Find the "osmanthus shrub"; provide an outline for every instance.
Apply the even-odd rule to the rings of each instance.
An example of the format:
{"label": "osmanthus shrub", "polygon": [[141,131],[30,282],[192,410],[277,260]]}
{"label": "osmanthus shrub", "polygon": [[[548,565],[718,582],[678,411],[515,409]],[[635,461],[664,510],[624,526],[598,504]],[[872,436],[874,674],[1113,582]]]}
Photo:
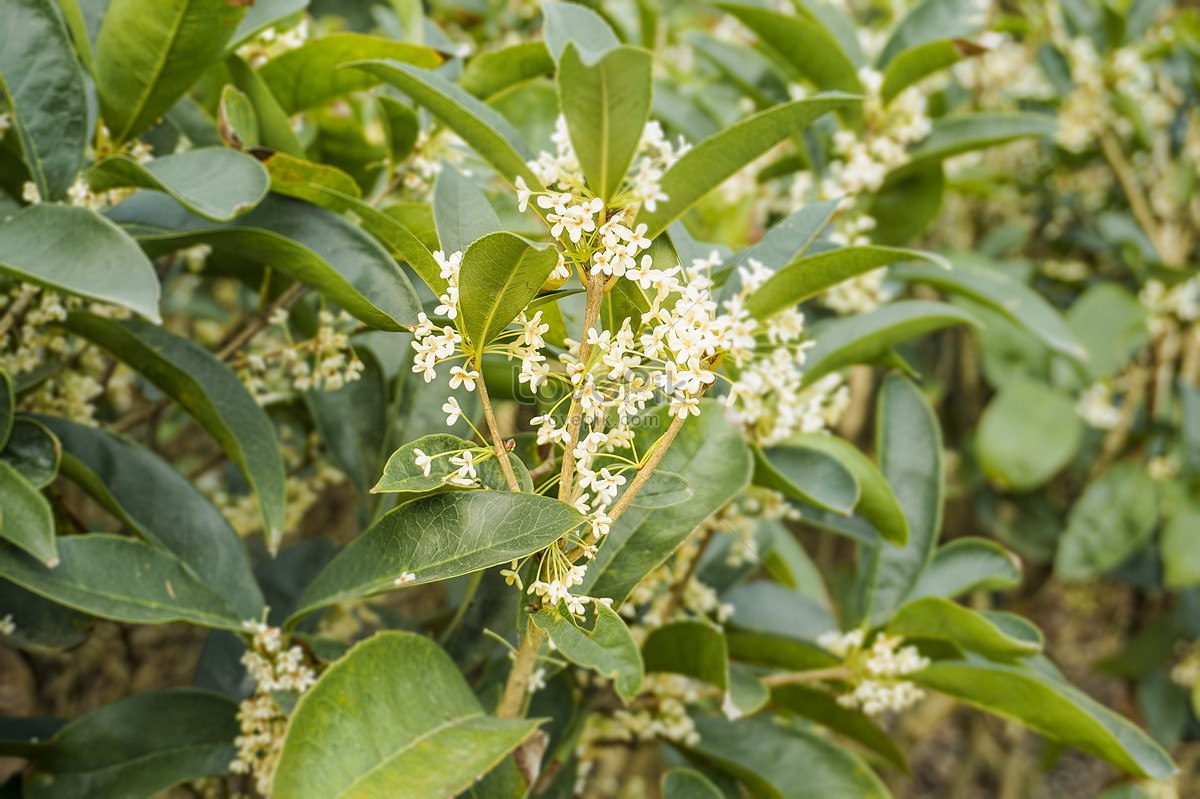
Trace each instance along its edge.
{"label": "osmanthus shrub", "polygon": [[[897,263],[903,280],[966,295],[1051,346],[1072,346],[1056,311],[1021,283],[998,276],[989,288],[933,252],[902,248],[934,218],[948,157],[1054,131],[1050,111],[931,113],[918,84],[975,52],[986,19],[975,6],[927,0],[873,45],[836,6],[801,5],[783,12],[745,4],[661,17],[649,4],[597,12],[563,2],[505,21],[477,56],[407,2],[308,15],[303,2],[4,0],[0,66],[6,108],[0,150],[0,269],[6,282],[0,408],[0,612],[4,642],[33,652],[77,646],[97,617],[127,624],[185,623],[209,629],[193,687],[142,692],[72,719],[5,719],[0,752],[29,762],[2,790],[21,797],[148,797],[185,782],[199,794],[293,797],[559,796],[606,790],[629,775],[629,751],[651,752],[662,796],[888,796],[884,780],[908,767],[885,721],[935,691],[1002,716],[1148,780],[1172,775],[1172,759],[1138,727],[1069,685],[1042,652],[1042,634],[1025,618],[954,601],[1018,583],[1019,561],[995,542],[967,536],[939,546],[946,481],[941,425],[904,349],[919,336],[980,321],[957,303],[894,297],[881,269]],[[864,449],[833,432],[850,404],[847,368],[888,369],[875,394],[874,444]],[[848,541],[856,554],[847,580],[826,580],[787,526],[796,517]],[[344,544],[295,536],[331,484],[355,495]],[[690,71],[667,56],[686,50],[716,68]]]}

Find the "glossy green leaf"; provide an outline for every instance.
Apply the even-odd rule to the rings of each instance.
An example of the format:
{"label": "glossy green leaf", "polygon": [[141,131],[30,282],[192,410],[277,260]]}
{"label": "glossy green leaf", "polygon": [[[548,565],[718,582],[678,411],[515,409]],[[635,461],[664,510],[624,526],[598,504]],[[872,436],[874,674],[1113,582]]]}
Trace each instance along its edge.
{"label": "glossy green leaf", "polygon": [[659,203],[653,213],[645,208],[636,221],[648,224],[647,238],[655,238],[704,196],[749,163],[783,140],[795,134],[828,112],[857,105],[860,99],[851,95],[828,93],[776,106],[745,118],[701,142],[687,152],[665,172],[661,181],[662,191],[670,198]]}
{"label": "glossy green leaf", "polygon": [[58,541],[59,565],[48,568],[11,546],[0,547],[0,575],[35,593],[77,610],[117,621],[147,624],[181,622],[240,632],[242,620],[226,601],[174,556],[132,538],[96,533],[87,535],[62,537]]}
{"label": "glossy green leaf", "polygon": [[966,55],[976,52],[984,52],[982,48],[961,40],[949,39],[939,39],[916,46],[899,54],[889,62],[883,73],[883,81],[880,92],[881,99],[885,105],[906,89],[930,75],[956,63]]}
{"label": "glossy green leaf", "polygon": [[278,799],[339,799],[351,797],[405,797],[413,799],[440,799],[460,793],[489,771],[538,727],[538,720],[503,720],[484,715],[481,706],[449,656],[427,637],[413,633],[384,632],[358,644],[324,673],[315,686],[302,696],[289,723],[271,795]]}
{"label": "glossy green leaf", "polygon": [[848,750],[819,734],[792,726],[776,724],[766,715],[730,722],[718,717],[697,716],[693,718],[701,742],[685,749],[689,755],[735,776],[747,786],[755,796],[765,799],[828,799],[832,797],[854,797],[858,799],[887,799],[889,792],[866,763]]}
{"label": "glossy green leaf", "polygon": [[[457,472],[458,467],[449,461],[450,454],[467,449],[476,450],[475,458],[482,458],[479,445],[449,434],[430,434],[411,442],[396,450],[388,460],[376,485],[371,489],[372,493],[398,493],[400,503],[420,495],[454,489],[454,485],[448,485],[445,480]],[[493,456],[476,463],[478,478],[484,487],[499,491],[510,490],[497,458]],[[532,485],[527,470],[516,456],[510,456],[510,461],[518,475],[523,491],[532,492]],[[434,458],[430,466],[430,474],[427,478],[415,462],[416,448]]]}
{"label": "glossy green leaf", "polygon": [[55,435],[40,422],[28,417],[18,417],[15,421],[7,444],[0,453],[0,457],[14,467],[21,475],[38,489],[46,488],[57,476],[62,455],[62,447]]}
{"label": "glossy green leaf", "polygon": [[245,545],[222,514],[198,488],[168,462],[127,438],[58,418],[41,417],[61,440],[66,453],[62,472],[146,542],[175,555],[207,585],[219,591],[242,619],[259,619],[264,602],[252,572]]}
{"label": "glossy green leaf", "polygon": [[[467,251],[470,245],[487,234],[503,231],[503,227],[494,209],[475,180],[450,167],[442,170],[435,179],[432,204],[436,228],[442,251],[447,254]],[[444,286],[446,282],[439,277],[438,287]]]}
{"label": "glossy green leaf", "polygon": [[[11,615],[15,630],[7,635],[0,635],[0,641],[9,646],[35,653],[55,652],[74,648],[86,640],[95,618],[49,600],[25,589],[6,579],[0,579],[0,607],[5,608],[5,615]],[[0,742],[0,752],[5,746]]]}
{"label": "glossy green leaf", "polygon": [[880,53],[877,63],[880,68],[886,67],[895,58],[907,51],[932,41],[949,38],[962,38],[978,33],[987,17],[978,13],[978,7],[968,0],[923,0],[912,8],[895,27]]}
{"label": "glossy green leaf", "polygon": [[459,286],[459,326],[474,363],[479,364],[483,347],[494,340],[516,317],[536,295],[557,264],[558,251],[550,246],[535,244],[508,231],[484,235],[469,246],[463,254]]}
{"label": "glossy green leaf", "polygon": [[699,772],[690,769],[673,768],[664,775],[661,786],[661,792],[663,799],[723,799],[723,795],[720,791],[709,779]]}
{"label": "glossy green leaf", "polygon": [[1087,358],[1087,352],[1072,332],[1062,317],[1040,294],[998,270],[969,264],[957,264],[949,271],[927,264],[909,263],[896,266],[889,271],[890,277],[907,282],[926,284],[945,292],[961,295],[986,305],[1029,331],[1055,351],[1074,358]]}
{"label": "glossy green leaf", "polygon": [[459,87],[471,95],[481,100],[489,100],[530,80],[552,73],[555,69],[555,63],[544,42],[534,41],[520,43],[478,55],[468,60],[458,81]]}
{"label": "glossy green leaf", "polygon": [[61,199],[75,179],[89,136],[84,78],[65,27],[53,0],[13,0],[0,9],[0,29],[7,32],[0,42],[0,105],[10,110],[14,135],[19,140],[29,172],[43,200]]}
{"label": "glossy green leaf", "polygon": [[[0,226],[0,272],[55,290],[128,308],[155,322],[160,322],[159,305],[160,286],[153,266],[139,247],[115,225],[103,217],[85,208],[50,204],[36,204],[25,208]],[[70,236],[61,235],[64,230],[72,231]]]}
{"label": "glossy green leaf", "polygon": [[[217,109],[217,119],[220,138],[225,147],[237,151],[243,151],[260,145],[260,129],[254,105],[245,94],[232,85],[227,85],[222,89]],[[159,188],[155,184],[147,188]]]}
{"label": "glossy green leaf", "polygon": [[231,48],[235,47],[271,26],[305,9],[311,0],[256,0],[243,17],[230,43]]}
{"label": "glossy green leaf", "polygon": [[802,671],[820,669],[838,665],[841,661],[816,644],[808,641],[764,633],[737,631],[731,631],[725,636],[731,660],[794,671]]}
{"label": "glossy green leaf", "polygon": [[288,116],[274,95],[258,73],[246,61],[235,55],[229,55],[225,62],[234,83],[245,95],[254,109],[261,145],[300,158],[306,157],[305,147],[299,141]]}
{"label": "glossy green leaf", "polygon": [[995,542],[980,538],[967,537],[954,540],[938,548],[929,564],[909,596],[910,601],[925,597],[940,597],[951,599],[977,591],[1006,589],[1018,584],[1022,574],[1021,565],[1017,557]]}
{"label": "glossy green leaf", "polygon": [[761,238],[736,259],[740,262],[753,258],[771,267],[801,258],[831,222],[838,210],[839,200],[830,200],[822,202],[808,203],[770,227]]}
{"label": "glossy green leaf", "polygon": [[215,224],[194,215],[175,202],[141,193],[117,205],[108,215],[137,238],[153,254],[172,251],[201,242],[265,264],[316,289],[359,320],[379,329],[397,331],[414,322],[421,306],[410,283],[387,251],[353,223],[326,210],[286,197],[268,196],[257,208],[229,223]]}
{"label": "glossy green leaf", "polygon": [[[928,597],[906,603],[889,621],[886,627],[888,633],[906,637],[946,639],[964,648],[998,660],[1032,656],[1041,650],[1041,634],[1029,624],[1032,634],[1027,630],[1017,635],[1009,635],[1004,622],[996,623],[989,617],[946,599],[935,597]],[[1007,614],[1008,620],[1018,619],[1021,624],[1029,625],[1018,617]]]}
{"label": "glossy green leaf", "polygon": [[926,231],[934,222],[940,213],[947,183],[942,162],[932,162],[914,172],[896,177],[894,173],[885,180],[883,186],[868,201],[868,213],[877,221],[872,233],[872,240],[883,245],[906,245]]}
{"label": "glossy green leaf", "polygon": [[838,90],[856,93],[862,90],[857,68],[836,38],[816,16],[798,14],[788,15],[750,4],[718,3],[718,7],[734,16],[753,31],[761,40],[773,49],[802,76],[823,90]]}
{"label": "glossy green leaf", "polygon": [[494,491],[470,491],[439,494],[415,499],[387,513],[342,550],[308,588],[293,619],[320,608],[349,599],[374,595],[394,588],[405,572],[415,575],[406,585],[419,585],[477,571],[523,557],[544,548],[583,523],[583,517],[569,505],[550,498],[530,494]]}
{"label": "glossy green leaf", "polygon": [[390,61],[366,61],[353,65],[359,69],[372,73],[407,94],[455,132],[505,179],[511,182],[521,175],[529,187],[535,190],[540,184],[525,163],[532,157],[521,136],[505,118],[492,108],[435,73],[409,65]]}
{"label": "glossy green leaf", "polygon": [[0,537],[14,544],[49,566],[58,564],[60,554],[56,545],[54,518],[49,503],[36,487],[6,460],[0,460]]}
{"label": "glossy green leaf", "polygon": [[982,112],[944,117],[934,120],[932,132],[910,150],[910,160],[890,174],[891,179],[913,174],[933,163],[939,163],[955,155],[988,148],[1024,138],[1048,136],[1053,134],[1056,128],[1055,118],[1049,115],[1029,112],[993,113]]}
{"label": "glossy green leaf", "polygon": [[687,620],[671,622],[652,629],[646,637],[642,647],[642,654],[647,672],[669,672],[692,677],[715,686],[723,691],[729,690],[730,682],[728,654],[723,630],[706,620]]}
{"label": "glossy green leaf", "polygon": [[804,500],[836,513],[849,514],[857,505],[860,495],[860,486],[855,474],[838,459],[819,447],[807,446],[807,437],[797,437],[782,444],[763,450],[756,447],[754,483],[780,491],[788,496]]}
{"label": "glossy green leaf", "polygon": [[816,337],[816,344],[808,351],[804,379],[805,385],[811,385],[822,376],[854,364],[869,363],[884,356],[895,346],[903,342],[952,325],[963,324],[977,326],[978,322],[966,312],[948,304],[921,300],[909,300],[889,303],[866,313],[841,318],[820,329]]}
{"label": "glossy green leaf", "polygon": [[530,615],[532,621],[546,631],[557,652],[575,665],[596,671],[600,674],[614,680],[617,694],[628,703],[638,695],[644,676],[642,656],[624,620],[605,603],[589,603],[593,621],[590,629],[582,627],[561,608],[543,607]]}
{"label": "glossy green leaf", "polygon": [[879,727],[860,711],[843,707],[831,693],[799,684],[784,684],[771,688],[771,700],[774,706],[783,708],[854,741],[879,755],[888,762],[907,773],[908,765],[905,757],[889,733]]}
{"label": "glossy green leaf", "polygon": [[105,159],[88,170],[86,177],[93,191],[104,191],[115,188],[136,187],[164,191],[195,213],[215,221],[226,221],[254,207],[265,195],[270,185],[270,178],[264,166],[250,156],[225,148],[202,148],[153,159],[144,164],[129,156],[119,155]]}
{"label": "glossy green leaf", "polygon": [[785,77],[772,61],[758,51],[742,45],[724,41],[706,32],[696,30],[685,33],[682,38],[699,54],[709,60],[753,100],[760,109],[779,103],[787,102],[790,98]]}
{"label": "glossy green leaf", "polygon": [[[814,642],[820,635],[838,628],[838,622],[824,602],[801,594],[776,582],[765,580],[757,580],[734,587],[722,595],[722,600],[735,608],[730,623],[740,632],[768,634],[798,641]],[[734,645],[730,641],[731,657]]]}
{"label": "glossy green leaf", "polygon": [[337,97],[377,85],[383,77],[356,69],[341,69],[346,65],[371,59],[386,59],[428,69],[437,68],[444,59],[437,51],[427,47],[364,34],[344,32],[334,33],[310,40],[302,46],[274,57],[257,71],[285,112],[290,115],[325,103]]}
{"label": "glossy green leaf", "polygon": [[640,48],[623,46],[610,50],[595,62],[586,61],[574,42],[568,42],[559,60],[558,81],[560,106],[567,123],[571,141],[584,174],[594,194],[607,202],[615,195],[631,163],[650,112],[652,95],[651,53]]}
{"label": "glossy green leaf", "polygon": [[1042,486],[1071,462],[1083,441],[1084,425],[1070,398],[1040,382],[1024,379],[1005,384],[988,405],[979,423],[976,442],[977,457],[988,479],[1001,490],[1028,491]]}
{"label": "glossy green leaf", "polygon": [[872,270],[901,262],[917,260],[928,261],[942,269],[949,270],[951,265],[940,256],[928,252],[870,245],[860,245],[827,250],[795,259],[775,272],[762,286],[751,295],[746,307],[755,318],[765,319],[782,310],[793,306],[847,280]]}
{"label": "glossy green leaf", "polygon": [[903,547],[877,546],[869,573],[868,605],[874,621],[882,621],[904,602],[914,589],[932,559],[941,527],[945,486],[941,429],[935,413],[917,386],[906,378],[890,377],[884,381],[879,395],[876,426],[877,451],[880,470],[890,485],[908,522],[909,538]]}
{"label": "glossy green leaf", "polygon": [[139,373],[193,417],[238,467],[257,493],[269,547],[276,550],[283,533],[285,492],[284,468],[272,422],[234,373],[205,349],[164,329],[137,320],[117,321],[79,312],[69,314],[66,324],[70,330],[104,349]]}
{"label": "glossy green leaf", "polygon": [[[660,565],[698,525],[734,498],[749,482],[753,467],[753,458],[741,432],[726,421],[716,401],[701,401],[702,414],[686,422],[657,468],[684,479],[690,490],[690,499],[661,508],[630,507],[615,523],[589,566],[581,591],[591,596],[610,597],[618,607],[642,578]],[[635,431],[639,452],[645,452],[647,446],[665,431],[672,418],[667,407],[660,407],[641,415],[647,421]]]}
{"label": "glossy green leaf", "polygon": [[1117,567],[1145,543],[1153,533],[1158,520],[1158,487],[1142,466],[1134,461],[1122,461],[1113,465],[1089,485],[1070,511],[1055,559],[1055,572],[1062,578],[1075,580],[1096,576]]}
{"label": "glossy green leaf", "polygon": [[116,144],[121,143],[150,126],[169,109],[224,51],[246,11],[246,6],[223,0],[175,0],[147,5],[139,0],[111,0],[105,13],[96,44],[94,72],[102,115]]}
{"label": "glossy green leaf", "polygon": [[1033,730],[1109,762],[1128,773],[1154,779],[1163,779],[1175,773],[1176,768],[1167,754],[1136,726],[1068,684],[1018,666],[991,663],[946,661],[937,663],[912,675],[911,679],[924,687],[947,694],[994,714],[1019,721]]}
{"label": "glossy green leaf", "polygon": [[541,8],[544,17],[543,36],[548,50],[556,62],[560,59],[568,41],[574,40],[585,59],[593,62],[621,44],[610,26],[599,14],[587,7],[573,2],[547,2]]}
{"label": "glossy green leaf", "polygon": [[327,201],[329,189],[357,200],[362,194],[357,183],[346,173],[335,167],[295,157],[284,152],[275,152],[262,161],[269,174],[271,191],[335,210],[340,210]]}
{"label": "glossy green leaf", "polygon": [[380,110],[380,117],[384,125],[388,142],[388,149],[393,165],[400,166],[412,151],[421,132],[419,120],[415,110],[408,105],[388,95],[379,95],[376,100]]}
{"label": "glossy green leaf", "polygon": [[122,799],[154,796],[195,778],[230,775],[229,764],[238,755],[233,739],[239,732],[236,701],[218,694],[186,688],[166,688],[123,698],[73,719],[33,753],[34,770],[26,779],[24,796],[28,799]]}

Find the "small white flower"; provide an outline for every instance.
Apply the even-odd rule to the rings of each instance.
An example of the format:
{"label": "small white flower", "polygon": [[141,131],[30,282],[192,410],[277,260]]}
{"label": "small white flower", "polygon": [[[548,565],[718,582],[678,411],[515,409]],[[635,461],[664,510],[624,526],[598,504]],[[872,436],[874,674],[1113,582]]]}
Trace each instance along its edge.
{"label": "small white flower", "polygon": [[400,576],[394,580],[394,585],[398,587],[414,582],[416,579],[416,574],[409,572],[402,572]]}
{"label": "small white flower", "polygon": [[421,468],[425,477],[430,477],[433,458],[425,453],[420,448],[414,448],[414,461],[416,466]]}
{"label": "small white flower", "polygon": [[469,371],[459,366],[453,366],[450,371],[449,387],[454,390],[461,385],[466,387],[467,391],[474,391],[476,387],[476,381],[480,376],[478,372],[474,370]]}
{"label": "small white flower", "polygon": [[449,397],[442,407],[442,411],[447,414],[447,426],[452,426],[456,423],[463,412],[455,397]]}

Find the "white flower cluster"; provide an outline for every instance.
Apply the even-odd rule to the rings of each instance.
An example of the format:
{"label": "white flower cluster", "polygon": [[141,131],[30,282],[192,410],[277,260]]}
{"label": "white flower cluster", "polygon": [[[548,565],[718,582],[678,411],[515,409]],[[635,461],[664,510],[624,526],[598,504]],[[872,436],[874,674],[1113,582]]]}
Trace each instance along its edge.
{"label": "white flower cluster", "polygon": [[819,644],[844,661],[854,678],[854,690],[838,697],[838,703],[844,707],[860,709],[869,716],[885,711],[902,711],[922,699],[925,694],[910,681],[901,678],[926,668],[930,663],[929,659],[921,656],[913,645],[901,647],[902,637],[877,634],[869,649],[864,649],[865,634],[863,630],[858,629],[843,633],[832,631],[818,637]]}
{"label": "white flower cluster", "polygon": [[318,315],[318,330],[310,340],[294,341],[287,323],[289,313],[282,308],[275,311],[268,321],[278,334],[279,340],[248,354],[239,363],[239,376],[252,394],[263,404],[282,395],[281,384],[296,392],[320,389],[334,391],[361,378],[365,365],[354,353],[347,331],[354,326],[355,321],[345,310],[336,315],[323,309]]}
{"label": "white flower cluster", "polygon": [[240,660],[257,684],[255,694],[240,704],[237,716],[242,733],[234,739],[239,754],[228,766],[236,774],[253,774],[257,792],[265,796],[270,794],[271,784],[281,753],[288,720],[269,694],[273,691],[291,691],[302,693],[315,684],[315,673],[305,664],[303,652],[297,645],[284,650],[284,639],[281,629],[261,622],[247,621],[242,624],[252,635],[250,647]]}
{"label": "white flower cluster", "polygon": [[1105,382],[1098,382],[1086,388],[1082,393],[1076,405],[1076,410],[1088,425],[1095,428],[1107,430],[1113,428],[1117,423],[1120,416],[1119,408],[1113,404],[1113,393],[1112,386]]}
{"label": "white flower cluster", "polygon": [[[773,274],[772,270],[753,258],[748,258],[746,266],[738,266],[742,287],[738,295],[723,303],[730,319],[731,357],[738,369],[727,398],[727,417],[742,428],[752,440],[765,446],[777,444],[798,433],[816,432],[836,423],[849,404],[849,395],[840,375],[831,374],[802,389],[805,354],[813,342],[804,340],[804,315],[796,308],[783,309],[761,324],[751,321],[744,306],[750,295],[761,288]],[[759,336],[765,337],[768,348],[760,352]]]}
{"label": "white flower cluster", "polygon": [[1175,328],[1180,324],[1190,324],[1200,319],[1200,278],[1194,277],[1177,283],[1169,288],[1159,281],[1154,279],[1147,281],[1139,294],[1139,302],[1149,312],[1148,327],[1151,333],[1157,336]]}
{"label": "white flower cluster", "polygon": [[309,22],[306,17],[293,27],[281,33],[275,26],[267,27],[236,50],[237,55],[247,61],[255,68],[262,66],[271,58],[300,47],[309,39]]}

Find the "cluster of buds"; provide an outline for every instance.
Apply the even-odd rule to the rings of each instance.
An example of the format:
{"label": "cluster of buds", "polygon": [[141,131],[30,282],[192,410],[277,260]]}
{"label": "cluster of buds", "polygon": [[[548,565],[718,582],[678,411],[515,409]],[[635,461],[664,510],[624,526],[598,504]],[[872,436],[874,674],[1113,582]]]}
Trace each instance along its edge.
{"label": "cluster of buds", "polygon": [[293,391],[325,390],[335,391],[361,378],[365,365],[354,353],[348,333],[355,320],[344,310],[337,315],[323,309],[318,315],[319,328],[313,338],[295,342],[288,326],[288,312],[282,308],[276,310],[268,320],[281,338],[275,344],[246,355],[239,364],[239,376],[250,391],[261,402],[268,402],[282,392],[277,388],[284,382]]}
{"label": "cluster of buds", "polygon": [[844,664],[853,676],[854,690],[838,697],[839,704],[848,708],[858,708],[868,715],[875,715],[885,711],[902,711],[923,698],[924,694],[913,682],[901,678],[926,668],[930,663],[929,659],[920,655],[913,645],[901,647],[902,637],[877,634],[869,648],[864,648],[865,632],[859,628],[843,634],[835,631],[823,634],[817,641],[820,645],[844,660]]}

